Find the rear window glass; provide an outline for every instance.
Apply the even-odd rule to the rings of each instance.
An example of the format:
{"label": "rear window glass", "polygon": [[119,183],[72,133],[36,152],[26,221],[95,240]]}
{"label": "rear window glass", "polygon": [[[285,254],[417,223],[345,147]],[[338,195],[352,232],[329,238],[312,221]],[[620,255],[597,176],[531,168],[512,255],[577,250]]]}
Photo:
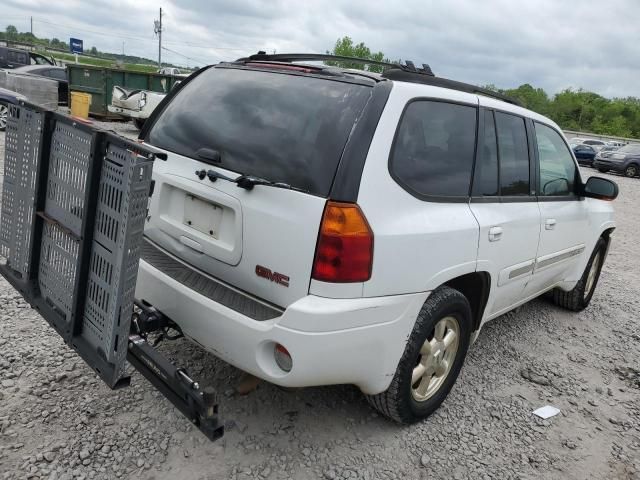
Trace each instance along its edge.
{"label": "rear window glass", "polygon": [[355,123],[371,94],[371,87],[343,82],[296,75],[230,68],[211,68],[196,77],[178,93],[159,117],[146,139],[152,145],[186,156],[198,159],[197,152],[202,148],[217,150],[221,156],[221,167],[235,172],[262,177],[272,181],[283,182],[321,196],[328,196],[344,146]]}
{"label": "rear window glass", "polygon": [[408,190],[419,195],[430,196],[465,197],[469,195],[470,183],[474,157],[476,133],[476,107],[432,101],[413,101],[406,109],[398,130],[390,162],[390,166],[393,176]]}

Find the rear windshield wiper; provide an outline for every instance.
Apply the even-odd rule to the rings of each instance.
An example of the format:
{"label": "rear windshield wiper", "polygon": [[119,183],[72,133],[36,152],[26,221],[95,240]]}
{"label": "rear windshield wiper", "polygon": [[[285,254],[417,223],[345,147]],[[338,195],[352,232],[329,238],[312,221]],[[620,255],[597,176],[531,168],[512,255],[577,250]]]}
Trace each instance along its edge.
{"label": "rear windshield wiper", "polygon": [[246,190],[252,190],[256,185],[269,186],[271,187],[298,191],[307,193],[308,191],[283,182],[275,182],[256,176],[242,174],[235,178],[230,177],[213,170],[206,171],[204,169],[194,172],[202,181],[206,176],[210,181],[214,182],[218,179],[222,179],[236,184],[237,186]]}
{"label": "rear windshield wiper", "polygon": [[295,187],[289,184],[282,182],[274,182],[263,178],[250,175],[241,175],[235,179],[235,182],[238,186],[247,190],[252,190],[255,185],[260,185],[303,192],[307,192],[307,190]]}

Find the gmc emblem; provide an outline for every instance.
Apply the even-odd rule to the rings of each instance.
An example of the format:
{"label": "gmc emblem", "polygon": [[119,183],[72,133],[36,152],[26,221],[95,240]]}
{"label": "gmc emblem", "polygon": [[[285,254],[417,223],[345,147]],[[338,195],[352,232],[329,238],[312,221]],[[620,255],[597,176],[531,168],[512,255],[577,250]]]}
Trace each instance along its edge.
{"label": "gmc emblem", "polygon": [[290,277],[283,274],[277,272],[273,272],[269,269],[260,265],[256,265],[255,272],[257,276],[264,278],[283,286],[288,288],[289,286]]}

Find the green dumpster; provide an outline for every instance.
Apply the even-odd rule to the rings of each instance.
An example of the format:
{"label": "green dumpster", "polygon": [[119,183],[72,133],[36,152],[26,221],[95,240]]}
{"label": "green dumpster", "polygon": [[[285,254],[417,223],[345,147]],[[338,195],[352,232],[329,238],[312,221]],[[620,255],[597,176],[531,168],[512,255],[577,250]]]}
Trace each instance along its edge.
{"label": "green dumpster", "polygon": [[152,73],[135,72],[118,69],[98,67],[76,64],[68,64],[67,68],[69,80],[69,91],[85,92],[91,94],[90,115],[101,118],[119,118],[118,115],[110,113],[107,108],[111,103],[113,87],[119,86],[129,89],[141,89],[163,93],[168,93],[176,82],[179,82],[182,78],[169,75],[164,75]]}

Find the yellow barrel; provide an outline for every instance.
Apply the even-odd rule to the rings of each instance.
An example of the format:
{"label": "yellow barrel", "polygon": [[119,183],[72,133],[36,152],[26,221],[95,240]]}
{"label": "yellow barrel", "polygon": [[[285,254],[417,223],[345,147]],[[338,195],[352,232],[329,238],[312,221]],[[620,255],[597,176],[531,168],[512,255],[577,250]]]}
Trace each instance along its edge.
{"label": "yellow barrel", "polygon": [[89,114],[89,109],[91,102],[91,94],[86,93],[82,92],[71,91],[70,94],[71,99],[71,103],[70,112],[72,116],[83,118],[88,118]]}

